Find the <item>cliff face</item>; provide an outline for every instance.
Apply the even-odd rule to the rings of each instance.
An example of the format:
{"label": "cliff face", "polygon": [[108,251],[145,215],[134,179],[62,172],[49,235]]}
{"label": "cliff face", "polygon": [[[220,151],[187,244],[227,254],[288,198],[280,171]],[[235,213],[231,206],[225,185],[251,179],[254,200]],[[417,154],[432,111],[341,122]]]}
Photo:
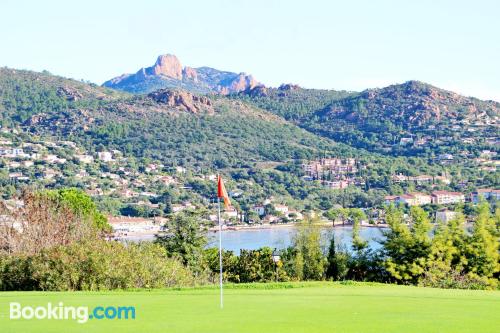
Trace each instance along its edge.
{"label": "cliff face", "polygon": [[166,106],[176,108],[185,111],[193,113],[197,113],[203,111],[205,111],[209,113],[213,113],[214,111],[211,100],[204,96],[197,96],[185,91],[180,91],[164,89],[160,89],[147,95],[151,99],[160,104],[165,104]]}
{"label": "cliff face", "polygon": [[160,55],[157,59],[156,63],[151,67],[147,68],[146,72],[151,75],[161,76],[162,75],[176,79],[182,80],[183,76],[183,70],[181,64],[175,55],[168,54],[164,55]]}
{"label": "cliff face", "polygon": [[125,74],[106,81],[103,86],[134,93],[148,93],[158,89],[169,88],[180,88],[198,93],[211,93],[228,94],[253,89],[261,84],[250,75],[243,73],[237,73],[222,71],[208,67],[194,68],[187,66],[183,67],[178,59],[175,55],[165,54],[158,57],[154,65],[150,67],[142,68],[135,74]]}

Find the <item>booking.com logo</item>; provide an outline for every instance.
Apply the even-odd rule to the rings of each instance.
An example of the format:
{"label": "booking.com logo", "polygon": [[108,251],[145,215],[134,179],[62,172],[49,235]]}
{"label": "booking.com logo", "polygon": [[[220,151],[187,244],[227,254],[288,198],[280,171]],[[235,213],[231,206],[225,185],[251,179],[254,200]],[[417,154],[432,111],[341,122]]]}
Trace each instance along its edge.
{"label": "booking.com logo", "polygon": [[62,301],[55,305],[49,302],[46,306],[23,306],[19,303],[15,302],[10,302],[10,319],[16,320],[21,319],[31,320],[34,319],[71,320],[69,319],[75,320],[79,323],[85,323],[91,319],[103,320],[104,319],[114,320],[119,319],[135,319],[136,315],[135,307],[131,306],[97,306],[92,309],[86,306],[80,306],[76,307],[72,306],[65,306]]}

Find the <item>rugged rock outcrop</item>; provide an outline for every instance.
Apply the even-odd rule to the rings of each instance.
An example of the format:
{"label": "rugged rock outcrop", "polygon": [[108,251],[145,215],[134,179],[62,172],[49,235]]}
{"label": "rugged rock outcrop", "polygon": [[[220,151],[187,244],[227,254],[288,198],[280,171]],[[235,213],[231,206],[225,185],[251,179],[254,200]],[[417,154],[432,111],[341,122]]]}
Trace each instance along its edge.
{"label": "rugged rock outcrop", "polygon": [[67,87],[59,87],[57,90],[57,94],[58,96],[66,98],[69,101],[76,101],[82,98],[83,98],[83,96],[80,92],[75,89],[74,89]]}
{"label": "rugged rock outcrop", "polygon": [[295,84],[281,84],[278,89],[282,91],[292,91],[299,90],[300,88],[300,86]]}
{"label": "rugged rock outcrop", "polygon": [[227,88],[228,92],[238,92],[253,88],[260,84],[259,83],[259,82],[254,79],[252,75],[246,75],[245,73],[241,73],[236,77],[234,78],[226,88]]}
{"label": "rugged rock outcrop", "polygon": [[269,93],[268,88],[262,85],[259,85],[252,88],[249,88],[242,92],[243,93],[249,96],[254,97],[264,97],[269,95]]}
{"label": "rugged rock outcrop", "polygon": [[173,78],[178,79],[182,79],[183,75],[183,72],[181,64],[175,55],[167,54],[165,55],[160,55],[157,60],[154,66],[147,68],[146,72],[150,75],[158,75],[156,76],[162,75]]}
{"label": "rugged rock outcrop", "polygon": [[214,111],[212,105],[211,100],[204,96],[197,96],[185,91],[172,90],[168,89],[162,89],[148,94],[148,97],[158,103],[167,105],[167,106],[194,113],[198,113],[203,111],[211,113]]}
{"label": "rugged rock outcrop", "polygon": [[186,66],[183,71],[182,73],[184,78],[189,80],[198,81],[198,76],[197,71],[193,68]]}

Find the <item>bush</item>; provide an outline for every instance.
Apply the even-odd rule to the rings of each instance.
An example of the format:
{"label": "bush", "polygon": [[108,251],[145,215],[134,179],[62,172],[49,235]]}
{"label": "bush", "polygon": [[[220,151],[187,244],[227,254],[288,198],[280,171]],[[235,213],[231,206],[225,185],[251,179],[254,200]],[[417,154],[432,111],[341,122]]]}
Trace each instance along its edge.
{"label": "bush", "polygon": [[241,250],[238,263],[238,270],[240,282],[262,282],[283,281],[287,281],[288,279],[286,272],[282,268],[282,264],[279,260],[276,264],[273,260],[273,250],[267,246],[256,250]]}
{"label": "bush", "polygon": [[446,274],[440,274],[430,270],[425,272],[419,282],[419,286],[450,289],[469,289],[480,290],[491,289],[498,284],[494,280],[472,274],[463,274],[456,270],[452,270]]}
{"label": "bush", "polygon": [[29,256],[17,255],[5,256],[0,261],[0,290],[101,290],[135,288],[154,288],[180,286],[191,286],[203,281],[199,278],[195,279],[191,271],[187,268],[176,258],[169,258],[162,247],[151,243],[131,244],[124,245],[122,243],[99,241],[75,243],[68,246],[60,246],[44,250],[38,254]]}
{"label": "bush", "polygon": [[[289,281],[289,277],[283,267],[282,261],[274,262],[272,257],[273,253],[272,249],[268,247],[264,247],[256,250],[241,250],[240,256],[234,255],[232,251],[223,251],[223,277],[224,281],[237,283],[241,282],[245,283],[258,282]],[[205,249],[205,257],[208,267],[212,273],[212,282],[218,281],[219,275],[219,253],[217,248]]]}
{"label": "bush", "polygon": [[[238,271],[239,256],[234,255],[232,251],[222,250],[223,272],[223,280],[227,282],[231,282],[236,283],[240,282],[239,269]],[[206,249],[204,255],[208,268],[212,274],[211,281],[215,283],[219,278],[220,267],[219,254],[219,250],[216,248],[210,248]]]}

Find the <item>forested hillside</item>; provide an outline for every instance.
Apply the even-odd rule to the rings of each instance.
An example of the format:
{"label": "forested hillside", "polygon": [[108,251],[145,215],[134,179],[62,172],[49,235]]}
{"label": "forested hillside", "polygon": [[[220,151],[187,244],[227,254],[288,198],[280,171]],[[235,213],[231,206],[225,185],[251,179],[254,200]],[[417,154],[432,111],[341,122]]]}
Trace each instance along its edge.
{"label": "forested hillside", "polygon": [[[234,182],[231,186],[243,194],[236,200],[245,210],[269,196],[302,209],[306,207],[328,209],[336,204],[352,207],[368,207],[381,205],[386,194],[400,194],[415,190],[430,192],[434,189],[469,191],[482,187],[497,187],[500,181],[495,165],[498,134],[496,122],[497,103],[466,98],[415,82],[374,91],[354,92],[305,89],[289,84],[274,88],[259,86],[234,94],[200,94],[178,89],[162,89],[146,94],[131,94],[48,74],[2,68],[0,72],[0,116],[4,157],[0,161],[4,171],[0,175],[0,183],[7,198],[28,184],[42,184],[46,187],[74,186],[103,197],[113,196],[113,203],[106,203],[107,211],[117,211],[117,202],[144,202],[139,199],[124,199],[130,189],[155,195],[147,201],[152,204],[188,200],[201,203],[213,194],[212,184],[207,178],[211,173],[224,172]],[[353,158],[356,170],[350,173],[326,174],[312,174],[306,170],[307,163],[317,163],[323,158]],[[449,183],[416,183],[401,180],[396,175],[435,177],[444,177]],[[158,185],[158,177],[171,177],[178,166],[189,172],[171,181],[185,184],[173,188],[169,183]],[[25,167],[23,157],[14,155],[10,147],[24,148],[24,154],[36,163]],[[99,154],[112,154],[103,161]],[[151,164],[156,172],[151,175]]]}
{"label": "forested hillside", "polygon": [[410,81],[403,84],[395,85],[380,89],[371,89],[358,93],[352,93],[340,91],[307,90],[293,85],[284,85],[276,90],[259,87],[239,94],[235,98],[240,98],[292,121],[299,126],[321,136],[328,137],[355,147],[392,155],[435,157],[443,153],[466,153],[473,157],[479,156],[480,151],[485,149],[496,150],[496,139],[499,134],[498,124],[500,112],[500,103],[493,101],[484,101],[470,97],[466,97],[416,81]]}
{"label": "forested hillside", "polygon": [[200,97],[187,92],[165,90],[162,95],[154,94],[134,96],[75,81],[44,74],[6,69],[2,69],[0,80],[1,119],[3,125],[19,125],[28,132],[39,135],[48,135],[81,143],[91,151],[99,147],[109,149],[118,149],[129,155],[139,158],[151,158],[165,163],[195,167],[236,167],[262,161],[288,161],[294,159],[310,159],[325,153],[333,154],[354,155],[356,151],[327,139],[319,137],[296,126],[277,116],[245,103],[220,96]]}

